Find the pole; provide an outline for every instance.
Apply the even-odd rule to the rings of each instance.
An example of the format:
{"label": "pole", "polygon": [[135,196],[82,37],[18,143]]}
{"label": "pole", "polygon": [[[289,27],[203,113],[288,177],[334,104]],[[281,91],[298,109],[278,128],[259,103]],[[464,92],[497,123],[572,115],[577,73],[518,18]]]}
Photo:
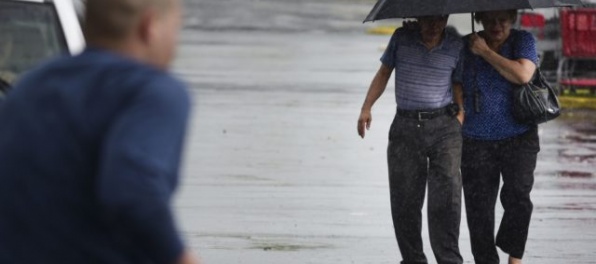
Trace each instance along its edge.
{"label": "pole", "polygon": [[472,11],[471,15],[472,29],[472,33],[475,33],[475,18],[474,20],[475,15]]}

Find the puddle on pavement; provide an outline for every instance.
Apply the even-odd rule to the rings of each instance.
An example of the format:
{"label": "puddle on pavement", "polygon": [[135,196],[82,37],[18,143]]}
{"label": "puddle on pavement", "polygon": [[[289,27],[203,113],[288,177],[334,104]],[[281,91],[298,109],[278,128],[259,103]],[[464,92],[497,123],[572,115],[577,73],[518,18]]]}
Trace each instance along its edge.
{"label": "puddle on pavement", "polygon": [[[564,137],[566,139],[574,143],[596,143],[596,135],[575,134],[574,134],[570,135],[568,135]],[[596,134],[596,132],[593,133]]]}
{"label": "puddle on pavement", "polygon": [[257,175],[243,174],[229,174],[231,175],[226,175],[227,178],[239,180],[248,181],[272,181],[272,179],[263,177],[255,176]]}
{"label": "puddle on pavement", "polygon": [[571,190],[569,191],[578,190],[584,190],[595,191],[596,189],[596,183],[590,182],[554,182],[551,181],[547,182],[542,182],[536,183],[534,187],[537,189],[543,189],[566,190]]}
{"label": "puddle on pavement", "polygon": [[592,124],[591,126],[583,126],[576,128],[576,131],[580,133],[582,133],[588,135],[596,136],[596,125]]}
{"label": "puddle on pavement", "polygon": [[331,246],[327,245],[308,245],[294,244],[274,243],[262,242],[258,242],[253,246],[249,247],[249,249],[259,249],[265,251],[292,251],[311,250],[324,249],[331,248]]}
{"label": "puddle on pavement", "polygon": [[590,172],[572,171],[559,171],[558,174],[559,177],[568,178],[574,178],[583,179],[592,178],[594,177],[594,173]]}
{"label": "puddle on pavement", "polygon": [[308,242],[311,240],[303,237],[292,238],[281,236],[260,235],[232,234],[201,234],[196,233],[192,234],[187,234],[187,236],[195,237],[204,241],[216,241],[218,242],[208,246],[213,249],[230,250],[246,249],[279,252],[292,252],[308,250],[316,250],[333,248],[331,244],[315,243]]}
{"label": "puddle on pavement", "polygon": [[544,208],[546,209],[559,211],[563,210],[570,211],[596,211],[596,209],[593,205],[589,204],[569,203],[568,204],[564,204],[560,206],[548,206]]}
{"label": "puddle on pavement", "polygon": [[570,133],[562,137],[574,143],[596,143],[596,112],[589,110],[575,110],[563,114],[561,118],[571,129]]}
{"label": "puddle on pavement", "polygon": [[580,148],[576,147],[571,149],[563,149],[559,151],[558,155],[561,160],[566,162],[573,163],[579,163],[596,164],[596,147],[586,147]]}

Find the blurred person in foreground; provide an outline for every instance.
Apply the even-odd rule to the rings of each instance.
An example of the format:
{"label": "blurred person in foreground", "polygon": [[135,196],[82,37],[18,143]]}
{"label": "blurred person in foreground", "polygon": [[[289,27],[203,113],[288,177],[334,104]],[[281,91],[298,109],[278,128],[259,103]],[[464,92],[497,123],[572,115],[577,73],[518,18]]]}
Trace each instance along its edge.
{"label": "blurred person in foreground", "polygon": [[172,195],[178,183],[179,166],[190,105],[185,86],[165,72],[173,58],[180,22],[181,0],[87,0],[84,31],[89,46],[81,55],[60,58],[31,71],[19,81],[0,108],[0,263],[53,264],[85,263],[136,264],[195,264],[200,262],[184,245],[176,226],[170,205]]}
{"label": "blurred person in foreground", "polygon": [[397,110],[389,132],[389,143],[387,153],[392,217],[396,237],[404,264],[419,264],[428,263],[424,252],[421,234],[422,222],[421,210],[423,206],[426,188],[428,183],[428,215],[430,242],[437,262],[441,264],[461,264],[463,260],[460,254],[458,242],[461,216],[461,187],[460,162],[462,141],[461,132],[462,113],[458,111],[458,105],[463,103],[461,88],[461,53],[463,46],[461,38],[445,30],[448,16],[429,16],[417,18],[418,23],[411,24],[395,31],[386,50],[381,59],[382,64],[371,84],[361,111],[357,126],[358,134],[363,138],[372,121],[371,110],[373,105],[385,89],[392,73],[395,68],[395,91]]}
{"label": "blurred person in foreground", "polygon": [[[528,32],[511,29],[517,17],[517,10],[482,12],[476,14],[477,21],[482,23],[484,30],[466,37],[464,53],[464,89],[465,121],[462,131],[464,138],[462,160],[462,176],[468,224],[475,263],[482,264],[498,264],[499,260],[496,245],[509,255],[509,264],[520,264],[524,253],[533,206],[530,197],[539,148],[537,126],[517,123],[512,114],[512,91],[516,86],[530,81],[535,71],[538,60],[535,41],[532,35]],[[501,176],[503,181],[500,197],[504,212],[495,242],[495,205],[499,190]]]}

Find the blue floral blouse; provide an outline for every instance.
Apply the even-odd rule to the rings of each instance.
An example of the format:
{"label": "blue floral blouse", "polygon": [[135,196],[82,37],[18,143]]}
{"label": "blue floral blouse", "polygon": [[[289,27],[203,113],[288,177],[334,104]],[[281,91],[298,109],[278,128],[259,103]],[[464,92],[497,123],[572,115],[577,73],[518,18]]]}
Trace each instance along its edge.
{"label": "blue floral blouse", "polygon": [[[464,98],[465,120],[462,130],[464,137],[482,140],[501,140],[522,134],[532,127],[528,125],[517,123],[514,119],[512,113],[512,89],[516,86],[503,77],[487,62],[479,56],[473,54],[469,48],[468,37],[465,37],[463,82]],[[510,59],[526,58],[538,65],[538,58],[535,39],[529,32],[512,29],[509,37],[501,47],[499,54]],[[475,85],[479,93],[479,112],[475,112],[474,101],[474,95]]]}

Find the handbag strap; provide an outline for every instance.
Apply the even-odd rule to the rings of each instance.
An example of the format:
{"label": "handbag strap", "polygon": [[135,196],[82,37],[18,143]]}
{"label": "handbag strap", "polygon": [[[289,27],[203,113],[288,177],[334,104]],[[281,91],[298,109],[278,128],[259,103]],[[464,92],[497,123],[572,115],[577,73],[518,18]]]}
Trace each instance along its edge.
{"label": "handbag strap", "polygon": [[[536,65],[536,68],[529,82],[527,83],[533,82],[537,79],[536,78],[544,79],[544,78],[541,72],[540,67],[539,65]],[[513,49],[512,52],[515,52],[515,48],[519,46],[520,44],[519,35],[521,34],[516,34],[514,37],[514,44],[512,48]]]}

